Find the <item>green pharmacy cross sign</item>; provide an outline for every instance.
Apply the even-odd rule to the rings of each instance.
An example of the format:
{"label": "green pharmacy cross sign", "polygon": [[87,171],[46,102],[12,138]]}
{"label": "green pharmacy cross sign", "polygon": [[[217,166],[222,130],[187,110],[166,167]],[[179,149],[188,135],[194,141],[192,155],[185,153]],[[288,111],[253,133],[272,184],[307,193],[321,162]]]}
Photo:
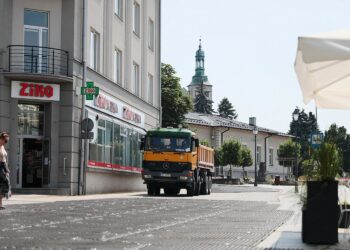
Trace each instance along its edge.
{"label": "green pharmacy cross sign", "polygon": [[86,100],[93,100],[93,96],[97,96],[99,93],[99,89],[98,87],[94,87],[94,82],[86,82],[86,87],[81,87],[81,95],[85,95],[86,96]]}

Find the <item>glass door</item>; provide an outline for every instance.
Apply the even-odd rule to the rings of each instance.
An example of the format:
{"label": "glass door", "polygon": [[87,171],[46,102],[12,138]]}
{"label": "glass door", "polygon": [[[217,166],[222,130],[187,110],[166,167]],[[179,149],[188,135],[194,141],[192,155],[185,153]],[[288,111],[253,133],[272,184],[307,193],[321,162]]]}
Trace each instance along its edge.
{"label": "glass door", "polygon": [[23,138],[22,164],[22,187],[27,188],[25,187],[32,188],[41,188],[43,184],[43,140],[39,139],[27,138]]}

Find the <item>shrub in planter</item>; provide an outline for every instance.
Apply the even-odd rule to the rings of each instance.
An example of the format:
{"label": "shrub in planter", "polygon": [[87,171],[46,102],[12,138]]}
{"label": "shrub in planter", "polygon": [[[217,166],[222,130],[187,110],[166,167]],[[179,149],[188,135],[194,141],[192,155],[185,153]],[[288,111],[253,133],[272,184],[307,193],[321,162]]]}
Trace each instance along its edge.
{"label": "shrub in planter", "polygon": [[335,144],[323,143],[320,148],[316,151],[314,156],[315,172],[314,181],[307,181],[307,193],[302,215],[302,238],[305,243],[320,244],[334,244],[338,242],[338,220],[339,216],[338,197],[338,182],[334,180],[339,170],[340,160],[340,154]]}

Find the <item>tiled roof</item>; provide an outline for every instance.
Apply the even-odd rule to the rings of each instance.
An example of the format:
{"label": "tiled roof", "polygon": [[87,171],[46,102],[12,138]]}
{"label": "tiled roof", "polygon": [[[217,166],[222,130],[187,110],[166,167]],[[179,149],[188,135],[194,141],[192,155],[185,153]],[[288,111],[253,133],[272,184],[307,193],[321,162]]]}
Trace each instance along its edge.
{"label": "tiled roof", "polygon": [[[213,115],[198,113],[189,113],[185,115],[185,122],[189,124],[192,124],[213,127],[220,127],[233,128],[247,130],[253,130],[254,126],[252,126],[247,123],[240,122],[236,120],[232,120],[224,118],[221,117],[217,115]],[[261,127],[257,126],[258,130],[259,131],[267,133],[272,134],[289,137],[294,137],[290,135],[282,132],[281,132]]]}

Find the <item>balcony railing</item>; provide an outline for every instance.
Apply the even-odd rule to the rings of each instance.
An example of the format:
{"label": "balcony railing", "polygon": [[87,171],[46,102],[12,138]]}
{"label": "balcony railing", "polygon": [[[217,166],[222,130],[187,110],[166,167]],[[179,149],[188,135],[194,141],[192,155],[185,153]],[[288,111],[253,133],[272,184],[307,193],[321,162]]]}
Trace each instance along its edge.
{"label": "balcony railing", "polygon": [[33,46],[21,45],[8,45],[9,65],[9,71],[12,72],[30,73],[45,74],[57,75],[68,76],[69,58],[68,51],[64,51],[64,50],[46,47]]}

